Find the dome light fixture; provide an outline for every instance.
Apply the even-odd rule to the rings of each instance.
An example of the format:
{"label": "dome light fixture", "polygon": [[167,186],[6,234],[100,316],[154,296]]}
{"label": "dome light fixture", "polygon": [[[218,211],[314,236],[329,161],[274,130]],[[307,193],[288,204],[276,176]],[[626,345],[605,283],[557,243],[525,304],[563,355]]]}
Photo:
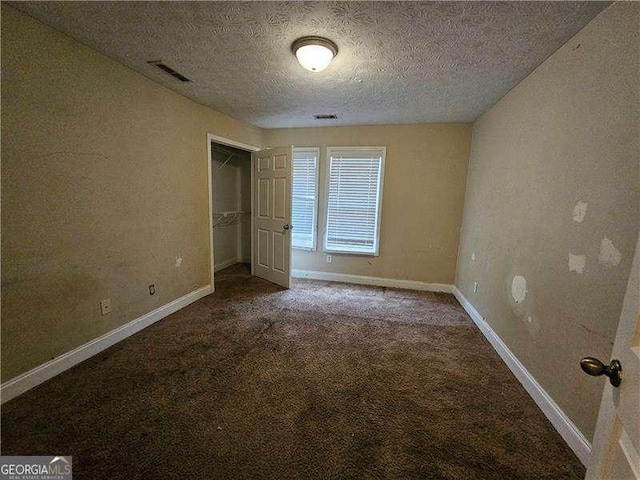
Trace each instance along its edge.
{"label": "dome light fixture", "polygon": [[306,69],[315,72],[319,72],[325,69],[331,62],[338,52],[338,46],[332,41],[323,37],[313,36],[301,37],[292,43],[292,51],[302,66]]}

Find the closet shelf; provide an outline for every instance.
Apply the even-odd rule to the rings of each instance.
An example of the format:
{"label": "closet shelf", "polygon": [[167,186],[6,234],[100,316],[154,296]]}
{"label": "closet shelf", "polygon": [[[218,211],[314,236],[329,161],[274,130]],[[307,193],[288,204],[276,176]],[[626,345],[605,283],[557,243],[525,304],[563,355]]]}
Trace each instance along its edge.
{"label": "closet shelf", "polygon": [[230,225],[236,224],[239,222],[239,218],[244,215],[250,215],[250,212],[236,211],[226,211],[222,212],[213,212],[214,220],[213,227],[229,226]]}
{"label": "closet shelf", "polygon": [[228,156],[224,162],[218,166],[218,169],[221,170],[226,166],[231,159],[231,158],[236,157],[242,159],[243,157],[237,153],[234,152],[226,149],[215,146],[212,146],[212,151],[216,151],[217,152]]}
{"label": "closet shelf", "polygon": [[236,211],[224,211],[222,212],[216,212],[212,213],[215,215],[219,215],[225,217],[232,215],[245,215],[250,214],[250,212]]}

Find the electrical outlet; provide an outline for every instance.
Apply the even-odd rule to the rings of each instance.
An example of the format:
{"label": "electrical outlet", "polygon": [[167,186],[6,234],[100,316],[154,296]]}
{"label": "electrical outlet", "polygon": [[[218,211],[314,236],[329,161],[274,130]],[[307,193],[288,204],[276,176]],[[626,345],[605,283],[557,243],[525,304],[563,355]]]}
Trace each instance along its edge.
{"label": "electrical outlet", "polygon": [[326,262],[328,263],[332,263],[332,255],[326,255]]}
{"label": "electrical outlet", "polygon": [[478,282],[474,282],[473,288],[473,292],[476,293],[477,293],[479,285],[479,283]]}
{"label": "electrical outlet", "polygon": [[101,311],[101,315],[106,315],[110,313],[111,311],[111,303],[110,299],[105,299],[100,302]]}
{"label": "electrical outlet", "polygon": [[155,284],[150,284],[149,287],[149,293],[150,295],[154,295],[156,293]]}

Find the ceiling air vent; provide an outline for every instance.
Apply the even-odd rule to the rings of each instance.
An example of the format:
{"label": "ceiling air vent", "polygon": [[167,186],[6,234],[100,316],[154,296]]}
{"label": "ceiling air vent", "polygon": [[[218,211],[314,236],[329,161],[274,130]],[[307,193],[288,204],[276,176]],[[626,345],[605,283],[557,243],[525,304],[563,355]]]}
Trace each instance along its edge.
{"label": "ceiling air vent", "polygon": [[160,61],[148,61],[147,63],[156,67],[162,70],[166,73],[183,82],[190,82],[191,80],[186,77]]}
{"label": "ceiling air vent", "polygon": [[333,119],[337,119],[337,115],[331,114],[320,114],[318,115],[314,115],[314,118],[320,120],[326,120]]}

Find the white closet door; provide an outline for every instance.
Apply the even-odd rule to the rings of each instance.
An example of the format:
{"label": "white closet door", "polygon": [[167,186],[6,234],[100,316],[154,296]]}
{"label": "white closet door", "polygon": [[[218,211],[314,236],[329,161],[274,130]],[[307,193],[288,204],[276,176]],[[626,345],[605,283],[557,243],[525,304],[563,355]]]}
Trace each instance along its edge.
{"label": "white closet door", "polygon": [[254,214],[254,253],[252,263],[253,274],[289,289],[291,273],[291,201],[292,155],[293,147],[289,146],[260,151],[253,154],[255,172],[254,177],[254,199],[255,203]]}

